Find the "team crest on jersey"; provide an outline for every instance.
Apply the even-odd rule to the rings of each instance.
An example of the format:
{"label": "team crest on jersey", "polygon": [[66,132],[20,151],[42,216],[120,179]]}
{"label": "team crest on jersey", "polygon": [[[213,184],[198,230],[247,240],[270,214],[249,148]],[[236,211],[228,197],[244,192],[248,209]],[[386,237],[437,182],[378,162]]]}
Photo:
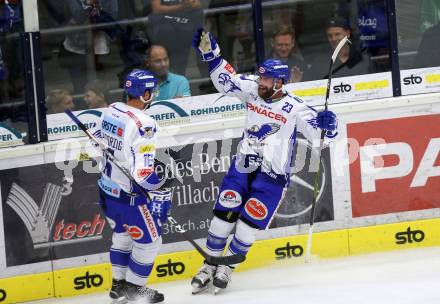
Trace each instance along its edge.
{"label": "team crest on jersey", "polygon": [[219,202],[223,207],[230,208],[234,208],[240,206],[242,202],[242,198],[240,194],[237,192],[233,190],[226,190],[222,191],[219,197]]}
{"label": "team crest on jersey", "polygon": [[280,129],[280,125],[273,123],[268,123],[260,126],[256,125],[254,125],[247,129],[248,138],[253,142],[256,143],[260,143],[265,140],[269,136],[274,134]]}
{"label": "team crest on jersey", "polygon": [[231,76],[229,74],[225,73],[221,73],[218,77],[218,81],[223,87],[223,89],[225,93],[237,91],[241,91],[241,89],[231,80]]}
{"label": "team crest on jersey", "polygon": [[256,220],[263,220],[267,217],[268,213],[268,210],[265,204],[255,198],[250,198],[246,203],[245,208],[244,208],[246,213],[252,218]]}
{"label": "team crest on jersey", "polygon": [[143,137],[147,138],[148,139],[153,137],[155,133],[156,129],[152,127],[145,127],[143,130]]}
{"label": "team crest on jersey", "polygon": [[126,231],[131,237],[134,240],[139,240],[143,237],[144,233],[141,228],[140,228],[137,226],[130,226],[126,224],[123,225],[123,226]]}

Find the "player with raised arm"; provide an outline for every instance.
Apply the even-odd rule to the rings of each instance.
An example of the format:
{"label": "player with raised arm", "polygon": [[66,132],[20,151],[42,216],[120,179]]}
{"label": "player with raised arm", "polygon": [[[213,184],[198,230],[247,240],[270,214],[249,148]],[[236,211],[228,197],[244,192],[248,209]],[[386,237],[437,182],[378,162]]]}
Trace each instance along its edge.
{"label": "player with raised arm", "polygon": [[[279,60],[269,59],[260,64],[257,76],[245,76],[236,74],[232,66],[221,57],[219,47],[212,35],[200,29],[194,36],[193,45],[203,60],[208,62],[211,79],[219,92],[239,99],[246,105],[247,113],[245,130],[236,155],[222,183],[213,211],[214,215],[209,230],[206,244],[208,253],[219,256],[224,254],[228,236],[235,226],[236,230],[225,254],[229,255],[239,253],[245,255],[255,241],[257,231],[268,228],[289,184],[291,169],[294,157],[293,153],[297,132],[301,132],[310,142],[320,139],[321,130],[325,130],[326,141],[333,139],[337,134],[337,122],[336,115],[330,111],[317,112],[297,97],[285,91],[283,85],[289,80],[289,67]],[[193,293],[197,293],[209,288],[211,281],[216,292],[227,287],[235,265],[230,266],[209,264],[205,262],[192,280]]]}
{"label": "player with raised arm", "polygon": [[110,250],[110,257],[113,280],[110,295],[114,303],[155,303],[164,301],[164,295],[153,289],[146,287],[147,280],[152,270],[154,261],[162,243],[161,232],[161,224],[165,222],[171,206],[171,189],[164,188],[158,189],[161,183],[154,171],[154,163],[157,134],[157,127],[155,121],[143,111],[150,105],[158,82],[150,72],[142,70],[135,70],[128,75],[125,84],[125,91],[128,96],[127,104],[119,102],[111,104],[103,113],[100,128],[93,134],[102,140],[116,160],[129,170],[132,177],[140,187],[148,191],[149,198],[145,197],[133,182],[113,163],[107,158],[98,183],[100,191],[100,203],[109,223],[113,230],[112,243]]}

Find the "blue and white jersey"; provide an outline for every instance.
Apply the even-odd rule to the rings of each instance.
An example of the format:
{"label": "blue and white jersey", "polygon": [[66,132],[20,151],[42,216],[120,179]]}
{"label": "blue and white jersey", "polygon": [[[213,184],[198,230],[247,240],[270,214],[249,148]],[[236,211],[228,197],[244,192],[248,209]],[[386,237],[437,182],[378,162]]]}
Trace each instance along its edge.
{"label": "blue and white jersey", "polygon": [[[259,162],[263,171],[284,175],[292,171],[289,169],[293,166],[293,150],[298,130],[310,141],[319,140],[322,131],[317,127],[316,116],[317,112],[312,108],[308,106],[299,98],[289,93],[285,92],[282,98],[271,102],[266,101],[258,96],[258,82],[255,76],[245,76],[236,74],[231,65],[222,59],[217,66],[211,70],[211,78],[217,90],[221,93],[239,98],[245,105],[247,110],[246,126],[238,153],[237,159],[241,157],[250,158],[250,162]],[[336,136],[337,130],[330,134],[326,134],[327,139]]]}
{"label": "blue and white jersey", "polygon": [[[102,141],[107,145],[108,149],[114,156],[125,168],[129,169],[131,175],[136,182],[148,190],[150,186],[148,182],[150,178],[154,173],[154,161],[156,148],[157,132],[157,126],[154,120],[144,112],[119,102],[111,105],[102,112],[100,129],[94,135],[101,137]],[[128,193],[138,192],[133,186],[130,180],[123,174],[121,170],[110,161],[106,160],[105,165],[102,169],[102,175],[98,183],[101,189],[107,194],[117,198]]]}

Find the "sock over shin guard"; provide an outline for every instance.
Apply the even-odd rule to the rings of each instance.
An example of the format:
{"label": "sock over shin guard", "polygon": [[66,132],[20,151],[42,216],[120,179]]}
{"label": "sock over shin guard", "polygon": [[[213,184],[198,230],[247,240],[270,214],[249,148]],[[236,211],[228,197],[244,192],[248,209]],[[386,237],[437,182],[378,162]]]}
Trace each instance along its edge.
{"label": "sock over shin guard", "polygon": [[121,280],[125,279],[126,274],[128,265],[129,264],[130,256],[133,244],[133,241],[130,236],[126,233],[113,233],[112,238],[112,245],[110,249],[110,259],[112,266],[112,275],[114,279]]}
{"label": "sock over shin guard", "polygon": [[[255,240],[258,229],[250,226],[241,220],[238,220],[235,233],[231,242],[229,245],[227,255],[239,254],[246,255],[248,251],[254,242]],[[235,265],[230,265],[233,266]]]}
{"label": "sock over shin guard", "polygon": [[236,223],[230,223],[223,220],[215,216],[214,216],[211,222],[208,234],[206,246],[207,246],[207,253],[214,256],[221,256],[223,252],[226,245],[227,239],[233,228]]}
{"label": "sock over shin guard", "polygon": [[162,243],[162,237],[151,243],[145,244],[134,242],[128,266],[128,270],[126,274],[126,281],[136,285],[144,286],[153,268],[153,264]]}

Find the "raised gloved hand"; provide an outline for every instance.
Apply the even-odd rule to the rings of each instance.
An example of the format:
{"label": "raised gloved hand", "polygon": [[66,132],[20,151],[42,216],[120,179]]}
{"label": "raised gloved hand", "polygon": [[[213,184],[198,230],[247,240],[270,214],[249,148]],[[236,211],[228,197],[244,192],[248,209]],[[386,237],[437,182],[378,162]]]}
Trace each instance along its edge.
{"label": "raised gloved hand", "polygon": [[317,123],[319,128],[328,131],[335,131],[337,127],[337,119],[336,114],[331,111],[327,110],[326,111],[318,112],[317,117]]}
{"label": "raised gloved hand", "polygon": [[172,199],[172,188],[164,188],[160,190],[150,191],[149,192],[150,197],[152,201],[148,204],[148,208],[151,214],[159,218],[162,223],[166,222],[167,218],[170,214],[171,205]]}
{"label": "raised gloved hand", "polygon": [[220,49],[214,37],[208,32],[204,32],[203,28],[199,28],[195,34],[194,33],[192,44],[195,49],[200,55],[203,61],[211,61],[216,58],[220,57]]}

